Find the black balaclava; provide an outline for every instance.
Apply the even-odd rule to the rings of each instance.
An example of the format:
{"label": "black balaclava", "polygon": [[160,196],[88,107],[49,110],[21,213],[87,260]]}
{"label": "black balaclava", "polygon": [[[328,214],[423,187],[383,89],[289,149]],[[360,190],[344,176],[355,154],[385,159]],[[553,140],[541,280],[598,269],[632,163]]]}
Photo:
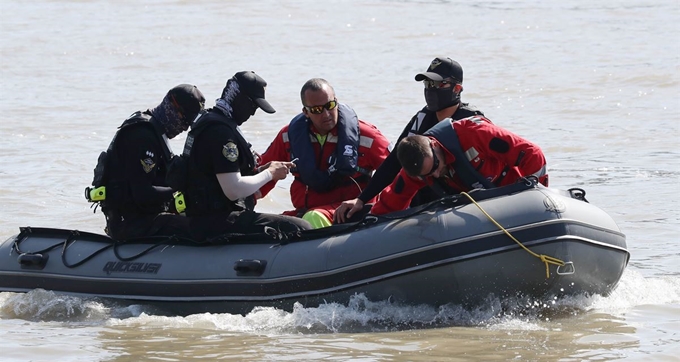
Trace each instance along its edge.
{"label": "black balaclava", "polygon": [[460,64],[448,57],[441,56],[434,59],[430,64],[426,72],[420,73],[415,76],[415,81],[425,81],[427,80],[437,82],[447,81],[451,82],[451,86],[447,88],[441,88],[437,87],[429,88],[425,88],[424,94],[428,109],[436,112],[456,105],[460,103],[460,92],[455,91],[455,85],[463,83],[463,70]]}
{"label": "black balaclava", "polygon": [[166,95],[160,104],[160,105],[151,110],[153,116],[163,128],[167,137],[171,139],[187,129],[189,125],[174,105],[170,95]]}
{"label": "black balaclava", "polygon": [[239,83],[233,78],[228,80],[220,98],[216,100],[216,108],[220,109],[226,116],[234,120],[239,125],[243,124],[246,121],[254,114],[258,107],[256,103],[252,101],[250,97],[240,90]]}
{"label": "black balaclava", "polygon": [[455,84],[453,84],[447,88],[424,88],[424,94],[427,106],[428,109],[432,111],[439,111],[452,106],[458,105],[460,102],[460,93],[455,91]]}
{"label": "black balaclava", "polygon": [[205,99],[197,87],[187,84],[181,84],[171,89],[166,95],[160,104],[150,111],[153,116],[159,124],[163,127],[165,135],[171,139],[175,137],[182,132],[187,130],[191,124],[204,107]]}

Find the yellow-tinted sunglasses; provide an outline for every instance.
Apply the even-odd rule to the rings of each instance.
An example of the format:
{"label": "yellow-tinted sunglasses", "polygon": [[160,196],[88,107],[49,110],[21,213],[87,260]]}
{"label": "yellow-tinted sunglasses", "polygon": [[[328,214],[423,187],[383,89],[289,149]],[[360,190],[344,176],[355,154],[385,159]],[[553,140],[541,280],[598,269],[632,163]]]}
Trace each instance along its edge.
{"label": "yellow-tinted sunglasses", "polygon": [[322,113],[324,109],[331,110],[335,109],[337,107],[338,103],[337,104],[337,99],[334,99],[323,105],[313,106],[304,106],[304,108],[308,111],[313,114],[320,114]]}

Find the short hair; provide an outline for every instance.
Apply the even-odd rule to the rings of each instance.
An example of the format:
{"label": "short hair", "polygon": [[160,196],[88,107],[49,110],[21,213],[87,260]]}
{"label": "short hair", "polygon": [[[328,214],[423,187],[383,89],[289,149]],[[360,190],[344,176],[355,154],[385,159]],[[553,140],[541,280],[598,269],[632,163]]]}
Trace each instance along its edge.
{"label": "short hair", "polygon": [[399,143],[397,147],[397,157],[403,168],[409,176],[415,177],[419,176],[422,170],[424,160],[431,152],[430,141],[428,137],[419,135],[414,135],[403,138]]}
{"label": "short hair", "polygon": [[333,88],[328,81],[322,78],[311,78],[302,86],[300,94],[302,104],[306,106],[305,101],[305,94],[307,90],[314,91],[319,91],[323,90],[323,85],[327,85],[333,93],[335,97],[335,92]]}

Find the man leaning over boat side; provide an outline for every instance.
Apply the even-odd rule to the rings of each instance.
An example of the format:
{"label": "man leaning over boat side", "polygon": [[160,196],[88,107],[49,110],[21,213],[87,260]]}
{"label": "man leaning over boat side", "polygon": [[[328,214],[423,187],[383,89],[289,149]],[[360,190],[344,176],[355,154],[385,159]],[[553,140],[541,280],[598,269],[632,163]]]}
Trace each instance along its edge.
{"label": "man leaning over boat side", "polygon": [[540,148],[536,145],[513,133],[493,124],[482,116],[474,116],[456,121],[449,119],[440,122],[423,135],[415,135],[404,138],[397,146],[396,153],[402,169],[396,179],[384,190],[380,193],[377,203],[371,209],[372,214],[378,215],[405,209],[419,190],[428,186],[441,196],[458,193],[478,188],[491,188],[515,183],[521,177],[534,176],[547,187],[546,160]]}
{"label": "man leaning over boat side", "polygon": [[237,73],[228,81],[215,105],[194,122],[186,140],[183,156],[187,164],[186,185],[182,190],[186,207],[186,214],[191,220],[191,228],[194,239],[201,240],[227,233],[253,233],[264,232],[266,227],[286,232],[310,229],[309,223],[301,219],[289,216],[259,213],[254,211],[255,201],[255,194],[266,182],[285,179],[293,163],[273,161],[259,167],[249,144],[239,128],[260,108],[267,113],[275,113],[274,109],[265,98],[265,90],[267,83],[258,75],[250,70]]}
{"label": "man leaning over boat side", "polygon": [[[289,215],[297,215],[308,221],[316,228],[331,226],[335,210],[341,202],[352,196],[358,196],[371,178],[373,171],[378,168],[390,153],[390,143],[375,126],[358,118],[354,110],[343,103],[339,103],[334,90],[327,80],[320,78],[312,78],[302,86],[300,94],[302,105],[302,112],[293,118],[290,123],[281,129],[266,151],[261,156],[262,162],[297,160],[292,171],[295,178],[290,187],[291,202],[296,209],[283,213]],[[263,197],[275,186],[276,179],[260,189]]]}
{"label": "man leaning over boat side", "polygon": [[[467,103],[462,103],[460,96],[463,90],[463,70],[459,63],[447,57],[436,57],[429,65],[426,72],[420,73],[415,76],[415,81],[423,81],[426,105],[412,117],[397,140],[397,144],[407,136],[416,134],[421,135],[442,120],[449,118],[456,120],[476,115],[483,116],[483,113]],[[377,170],[368,184],[357,198],[343,202],[334,213],[336,222],[342,223],[367,211],[365,205],[373,199],[395,179],[401,168],[395,152],[392,152]],[[429,189],[423,189],[411,200],[411,206],[416,206],[434,200],[439,197]]]}
{"label": "man leaning over boat side", "polygon": [[173,201],[173,191],[165,182],[165,176],[172,153],[167,140],[173,138],[188,128],[204,107],[205,99],[197,87],[187,84],[181,84],[171,89],[158,106],[152,109],[133,113],[119,128],[112,140],[107,151],[101,153],[98,162],[93,183],[94,189],[86,188],[86,197],[93,202],[99,202],[106,217],[107,226],[105,230],[108,235],[117,240],[159,235],[175,235],[185,237],[190,237],[189,225],[185,217],[176,214]]}

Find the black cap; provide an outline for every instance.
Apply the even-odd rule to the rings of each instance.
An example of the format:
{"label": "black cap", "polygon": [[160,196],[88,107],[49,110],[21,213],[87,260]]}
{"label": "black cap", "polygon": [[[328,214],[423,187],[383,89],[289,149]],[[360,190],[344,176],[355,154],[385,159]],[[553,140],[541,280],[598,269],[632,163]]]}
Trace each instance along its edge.
{"label": "black cap", "polygon": [[204,108],[205,102],[204,96],[196,86],[188,84],[180,84],[169,91],[167,96],[171,96],[177,106],[179,106],[187,121],[191,123]]}
{"label": "black cap", "polygon": [[252,71],[243,71],[235,74],[233,78],[238,82],[240,91],[241,90],[253,100],[258,106],[260,108],[267,113],[275,113],[275,109],[271,106],[265,98],[265,89],[267,84],[265,80]]}
{"label": "black cap", "polygon": [[421,81],[425,79],[428,79],[436,81],[441,81],[447,78],[453,78],[462,84],[463,80],[463,70],[459,63],[447,57],[436,57],[430,64],[426,72],[417,74],[415,77],[415,81]]}

